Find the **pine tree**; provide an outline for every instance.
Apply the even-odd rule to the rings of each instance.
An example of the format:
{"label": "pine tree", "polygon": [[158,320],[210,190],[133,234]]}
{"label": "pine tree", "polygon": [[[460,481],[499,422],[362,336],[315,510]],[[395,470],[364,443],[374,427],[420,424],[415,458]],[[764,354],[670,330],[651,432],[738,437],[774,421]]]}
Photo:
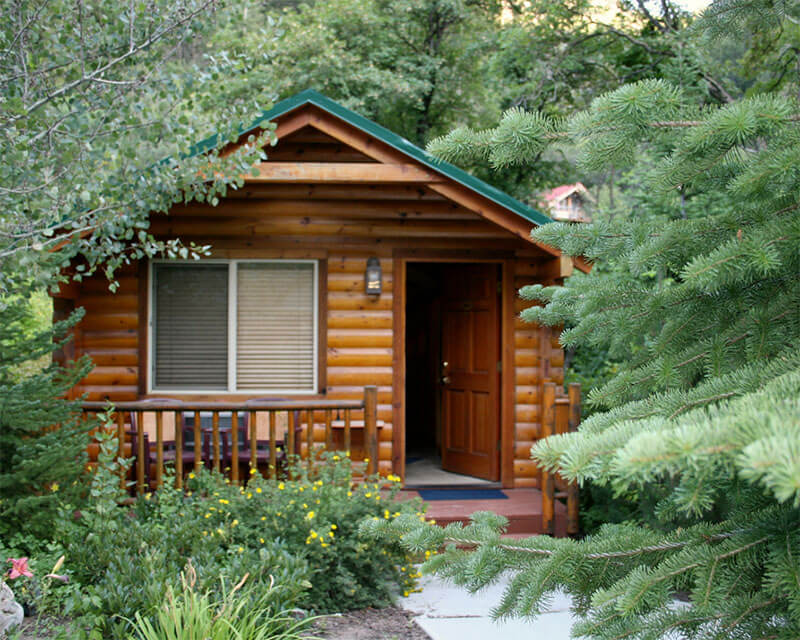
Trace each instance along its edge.
{"label": "pine tree", "polygon": [[[543,303],[524,312],[526,321],[568,327],[560,337],[564,347],[590,345],[610,350],[624,363],[608,382],[590,393],[589,402],[602,410],[585,421],[578,433],[553,436],[535,446],[531,455],[543,466],[579,483],[590,481],[624,492],[663,491],[653,527],[635,523],[608,526],[581,541],[536,538],[520,541],[501,541],[502,517],[477,513],[470,526],[426,527],[410,520],[364,525],[372,533],[394,528],[413,550],[446,546],[447,550],[427,563],[429,568],[473,590],[494,582],[503,571],[516,574],[496,612],[499,617],[540,613],[554,589],[571,594],[581,620],[572,633],[591,638],[796,638],[800,636],[800,120],[796,82],[771,92],[752,93],[720,106],[699,106],[679,87],[662,80],[646,80],[612,91],[563,123],[517,109],[508,112],[496,128],[482,131],[458,130],[431,144],[433,152],[453,160],[482,158],[492,164],[525,163],[551,143],[575,145],[585,168],[634,166],[645,150],[657,160],[647,173],[647,188],[656,193],[721,193],[728,205],[673,219],[631,216],[631,220],[582,226],[547,224],[533,233],[536,240],[610,267],[571,279],[565,287],[527,286],[520,295]],[[800,9],[796,3],[728,0],[715,3],[695,28],[707,47],[726,34],[796,34]],[[688,604],[675,601],[676,593],[688,594]]]}
{"label": "pine tree", "polygon": [[[79,402],[65,399],[67,393],[92,368],[88,357],[65,367],[51,359],[52,354],[66,344],[68,330],[83,314],[78,312],[68,319],[43,328],[32,318],[31,307],[25,295],[0,300],[0,539],[13,540],[15,534],[25,533],[45,540],[50,532],[61,501],[85,489],[78,481],[86,470],[88,433],[93,423],[81,419]],[[25,366],[29,363],[46,360],[45,366]]]}

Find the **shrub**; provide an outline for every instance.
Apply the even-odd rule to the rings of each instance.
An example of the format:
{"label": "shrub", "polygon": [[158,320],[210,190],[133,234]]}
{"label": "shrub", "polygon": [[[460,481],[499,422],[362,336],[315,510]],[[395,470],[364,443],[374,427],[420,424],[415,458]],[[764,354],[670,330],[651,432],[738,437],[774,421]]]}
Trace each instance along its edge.
{"label": "shrub", "polygon": [[412,590],[416,576],[409,557],[395,541],[371,543],[359,536],[358,523],[365,519],[393,519],[401,513],[421,517],[417,502],[394,502],[399,484],[378,479],[354,485],[347,456],[330,453],[311,476],[297,464],[291,470],[294,480],[270,481],[254,473],[245,487],[234,486],[218,474],[203,471],[187,475],[185,490],[173,488],[173,479],[166,476],[163,488],[120,507],[119,462],[114,459],[117,443],[112,435],[100,435],[100,463],[94,473],[89,504],[79,509],[66,505],[54,531],[58,546],[52,551],[66,554],[72,584],[61,591],[61,614],[80,617],[80,625],[112,637],[128,637],[132,620],[148,620],[155,626],[163,600],[181,591],[180,575],[187,562],[191,562],[196,589],[210,606],[224,597],[223,585],[232,584],[248,573],[248,592],[259,593],[259,606],[268,609],[272,617],[293,608],[327,612],[388,604],[393,592]]}

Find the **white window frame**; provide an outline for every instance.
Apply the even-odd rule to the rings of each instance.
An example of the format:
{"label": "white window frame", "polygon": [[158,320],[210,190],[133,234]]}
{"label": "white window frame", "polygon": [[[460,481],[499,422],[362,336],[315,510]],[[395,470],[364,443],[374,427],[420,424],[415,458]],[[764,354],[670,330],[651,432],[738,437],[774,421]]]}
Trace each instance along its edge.
{"label": "white window frame", "polygon": [[[201,260],[153,259],[148,261],[147,286],[147,300],[148,306],[147,329],[148,359],[147,366],[147,393],[160,393],[209,395],[213,394],[228,395],[261,395],[268,394],[301,395],[317,394],[319,382],[319,261],[310,259],[223,259],[210,258]],[[312,387],[308,389],[265,388],[261,389],[236,389],[237,332],[237,303],[238,264],[255,264],[256,263],[313,264],[313,368]],[[211,264],[228,264],[228,364],[227,389],[207,389],[197,390],[162,387],[154,387],[155,353],[153,312],[155,291],[153,286],[154,264],[188,265]]]}

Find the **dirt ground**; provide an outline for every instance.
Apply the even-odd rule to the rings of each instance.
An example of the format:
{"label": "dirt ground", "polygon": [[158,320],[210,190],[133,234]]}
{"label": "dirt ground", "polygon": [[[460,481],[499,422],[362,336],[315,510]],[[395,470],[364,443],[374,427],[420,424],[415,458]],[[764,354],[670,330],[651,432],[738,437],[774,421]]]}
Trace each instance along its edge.
{"label": "dirt ground", "polygon": [[325,640],[431,640],[429,636],[413,621],[412,614],[396,607],[389,607],[384,609],[366,609],[349,612],[341,615],[326,617],[317,624],[317,635]]}

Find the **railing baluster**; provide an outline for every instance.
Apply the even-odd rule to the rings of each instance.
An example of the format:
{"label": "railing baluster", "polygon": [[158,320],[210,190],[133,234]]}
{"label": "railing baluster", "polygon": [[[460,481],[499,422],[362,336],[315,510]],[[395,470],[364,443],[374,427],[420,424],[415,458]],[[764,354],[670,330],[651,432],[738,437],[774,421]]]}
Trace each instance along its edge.
{"label": "railing baluster", "polygon": [[333,448],[333,442],[332,419],[332,411],[329,409],[325,409],[325,428],[326,450],[330,452]]}
{"label": "railing baluster", "polygon": [[163,483],[164,463],[163,434],[163,411],[159,410],[155,412],[156,422],[156,487],[160,489]]}
{"label": "railing baluster", "polygon": [[194,411],[194,460],[193,467],[195,471],[199,471],[202,466],[202,441],[201,418],[200,411]]}
{"label": "railing baluster", "polygon": [[271,410],[269,412],[269,436],[270,474],[269,474],[272,479],[277,479],[277,462],[276,439],[276,415],[275,411]]}
{"label": "railing baluster", "polygon": [[219,422],[219,412],[215,410],[212,414],[212,428],[213,456],[213,468],[215,472],[220,473],[220,445]]}
{"label": "railing baluster", "polygon": [[[554,504],[555,500],[555,477],[544,469],[541,473],[542,481],[541,485],[542,499],[542,533],[551,535],[555,534]],[[548,382],[543,385],[542,408],[542,419],[543,437],[549,437],[555,433],[555,417],[556,407],[555,403],[556,387],[554,383]]]}
{"label": "railing baluster", "polygon": [[[579,490],[577,482],[570,482],[567,488],[567,535],[576,535],[579,531]],[[571,432],[577,431],[581,418],[581,387],[579,383],[572,383],[568,385],[569,408],[569,425],[568,430]]]}
{"label": "railing baluster", "polygon": [[140,495],[144,493],[145,487],[145,442],[144,435],[143,412],[139,410],[136,414],[136,430],[137,442],[136,463],[137,493]]}
{"label": "railing baluster", "polygon": [[346,451],[350,454],[351,450],[351,409],[345,409],[344,414],[345,418],[344,433],[344,447]]}
{"label": "railing baluster", "polygon": [[313,410],[306,410],[307,432],[306,434],[307,438],[307,446],[308,468],[309,472],[311,471],[313,464],[314,435],[313,431],[314,427],[313,422]]}
{"label": "railing baluster", "polygon": [[[288,424],[286,438],[286,449],[287,461],[291,463],[291,456],[293,456],[295,452],[295,412],[291,410],[287,411],[288,420]],[[288,476],[290,480],[292,476],[291,469],[291,464],[288,468],[289,472]]]}
{"label": "railing baluster", "polygon": [[183,488],[183,439],[184,413],[176,411],[175,416],[175,484],[178,489]]}
{"label": "railing baluster", "polygon": [[254,411],[250,411],[250,458],[251,456],[250,465],[250,471],[252,476],[252,470],[257,470],[258,466],[257,462],[257,413]]}
{"label": "railing baluster", "polygon": [[364,436],[366,453],[369,459],[367,466],[367,475],[375,475],[378,471],[378,457],[379,453],[377,435],[377,386],[367,386],[364,390]]}
{"label": "railing baluster", "polygon": [[120,481],[120,486],[123,491],[126,489],[126,470],[120,462],[125,459],[125,430],[124,413],[118,409],[116,412],[117,433],[118,441],[118,462],[120,465],[119,471]]}
{"label": "railing baluster", "polygon": [[239,481],[239,437],[238,412],[233,410],[232,415],[231,440],[231,481],[235,486]]}

